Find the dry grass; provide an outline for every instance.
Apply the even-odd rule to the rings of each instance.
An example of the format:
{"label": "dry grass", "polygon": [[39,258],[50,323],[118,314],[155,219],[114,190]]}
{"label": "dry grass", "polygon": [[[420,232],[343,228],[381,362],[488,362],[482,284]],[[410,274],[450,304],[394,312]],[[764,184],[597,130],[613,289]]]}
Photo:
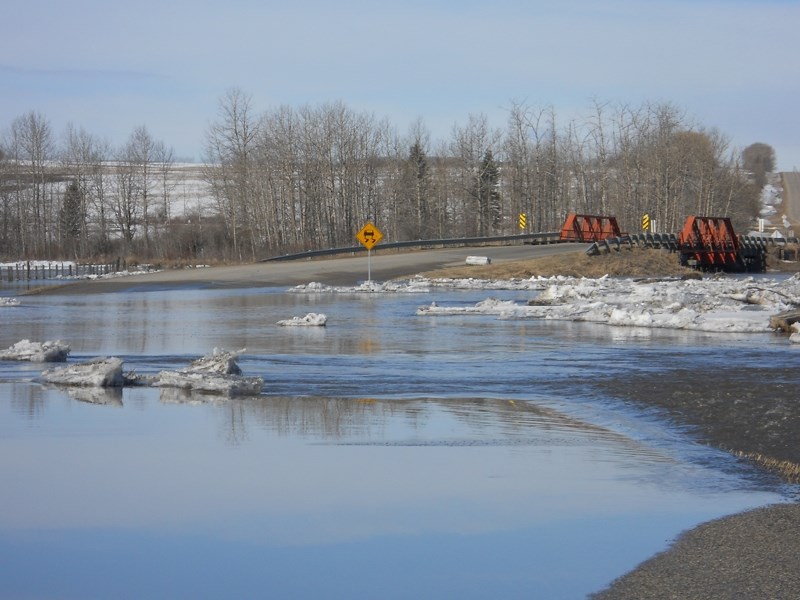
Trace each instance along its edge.
{"label": "dry grass", "polygon": [[526,279],[535,276],[549,277],[558,275],[578,277],[600,277],[604,275],[615,276],[642,277],[697,276],[695,271],[681,266],[677,254],[662,250],[633,248],[598,256],[591,256],[581,253],[477,266],[468,266],[437,270],[423,273],[425,277],[436,278],[514,279]]}
{"label": "dry grass", "polygon": [[800,483],[800,465],[791,461],[777,459],[754,452],[734,451],[733,454],[779,476],[785,481],[789,483]]}

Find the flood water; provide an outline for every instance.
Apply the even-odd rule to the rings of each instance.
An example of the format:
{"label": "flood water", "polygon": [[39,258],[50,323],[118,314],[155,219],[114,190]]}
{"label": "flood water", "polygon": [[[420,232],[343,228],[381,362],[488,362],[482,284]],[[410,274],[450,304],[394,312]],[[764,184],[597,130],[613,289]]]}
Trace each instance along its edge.
{"label": "flood water", "polygon": [[[0,348],[22,340],[63,340],[72,346],[71,362],[102,356],[123,357],[126,370],[147,373],[180,368],[216,347],[244,351],[238,362],[245,373],[266,379],[261,397],[231,399],[140,387],[97,395],[43,386],[31,380],[47,366],[0,361],[0,597],[75,598],[488,598],[583,598],[667,547],[680,532],[712,518],[786,499],[792,491],[666,424],[656,413],[641,413],[594,383],[637,372],[654,385],[669,386],[670,365],[702,370],[754,343],[781,368],[787,351],[776,338],[613,328],[589,324],[498,320],[491,316],[417,317],[413,312],[425,304],[473,304],[488,297],[526,301],[532,292],[438,291],[427,294],[293,294],[280,289],[188,290],[81,296],[24,296],[22,306],[0,308]],[[313,312],[327,314],[327,328],[284,328],[275,322]]]}

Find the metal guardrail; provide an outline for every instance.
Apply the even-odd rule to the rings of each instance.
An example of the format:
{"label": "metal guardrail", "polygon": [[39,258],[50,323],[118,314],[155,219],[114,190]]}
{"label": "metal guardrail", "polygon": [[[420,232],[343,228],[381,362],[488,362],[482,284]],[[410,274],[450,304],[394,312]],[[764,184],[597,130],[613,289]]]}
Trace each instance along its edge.
{"label": "metal guardrail", "polygon": [[[498,236],[417,240],[385,243],[381,243],[373,248],[373,251],[388,249],[407,248],[430,248],[450,246],[475,246],[493,244],[511,244],[519,241],[525,244],[542,244],[561,243],[558,232],[548,232],[545,233],[521,234],[509,236]],[[356,246],[319,250],[315,250],[264,258],[257,262],[264,262],[290,260],[347,254],[366,251],[365,247],[360,245]]]}

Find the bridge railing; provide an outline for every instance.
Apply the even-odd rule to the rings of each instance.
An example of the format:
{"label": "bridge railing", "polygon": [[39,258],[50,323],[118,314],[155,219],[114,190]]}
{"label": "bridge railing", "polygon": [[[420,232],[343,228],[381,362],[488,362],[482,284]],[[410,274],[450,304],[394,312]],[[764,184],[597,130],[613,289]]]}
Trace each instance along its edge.
{"label": "bridge railing", "polygon": [[[378,244],[373,250],[397,249],[402,248],[422,248],[426,249],[449,246],[472,246],[521,243],[526,244],[545,244],[560,243],[559,232],[547,232],[504,236],[471,237],[419,240],[382,243]],[[315,250],[269,257],[259,260],[263,262],[300,259],[362,252],[366,250],[362,245],[329,249]]]}

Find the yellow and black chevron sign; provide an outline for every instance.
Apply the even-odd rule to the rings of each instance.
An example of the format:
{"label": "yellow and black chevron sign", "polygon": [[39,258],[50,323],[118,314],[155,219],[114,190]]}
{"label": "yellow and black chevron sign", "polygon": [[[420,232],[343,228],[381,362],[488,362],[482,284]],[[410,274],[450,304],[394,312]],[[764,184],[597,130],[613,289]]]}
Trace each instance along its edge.
{"label": "yellow and black chevron sign", "polygon": [[650,227],[650,218],[649,214],[645,213],[642,218],[642,230],[647,231],[649,231]]}
{"label": "yellow and black chevron sign", "polygon": [[524,230],[526,227],[527,221],[527,217],[526,213],[520,213],[519,216],[519,228]]}

